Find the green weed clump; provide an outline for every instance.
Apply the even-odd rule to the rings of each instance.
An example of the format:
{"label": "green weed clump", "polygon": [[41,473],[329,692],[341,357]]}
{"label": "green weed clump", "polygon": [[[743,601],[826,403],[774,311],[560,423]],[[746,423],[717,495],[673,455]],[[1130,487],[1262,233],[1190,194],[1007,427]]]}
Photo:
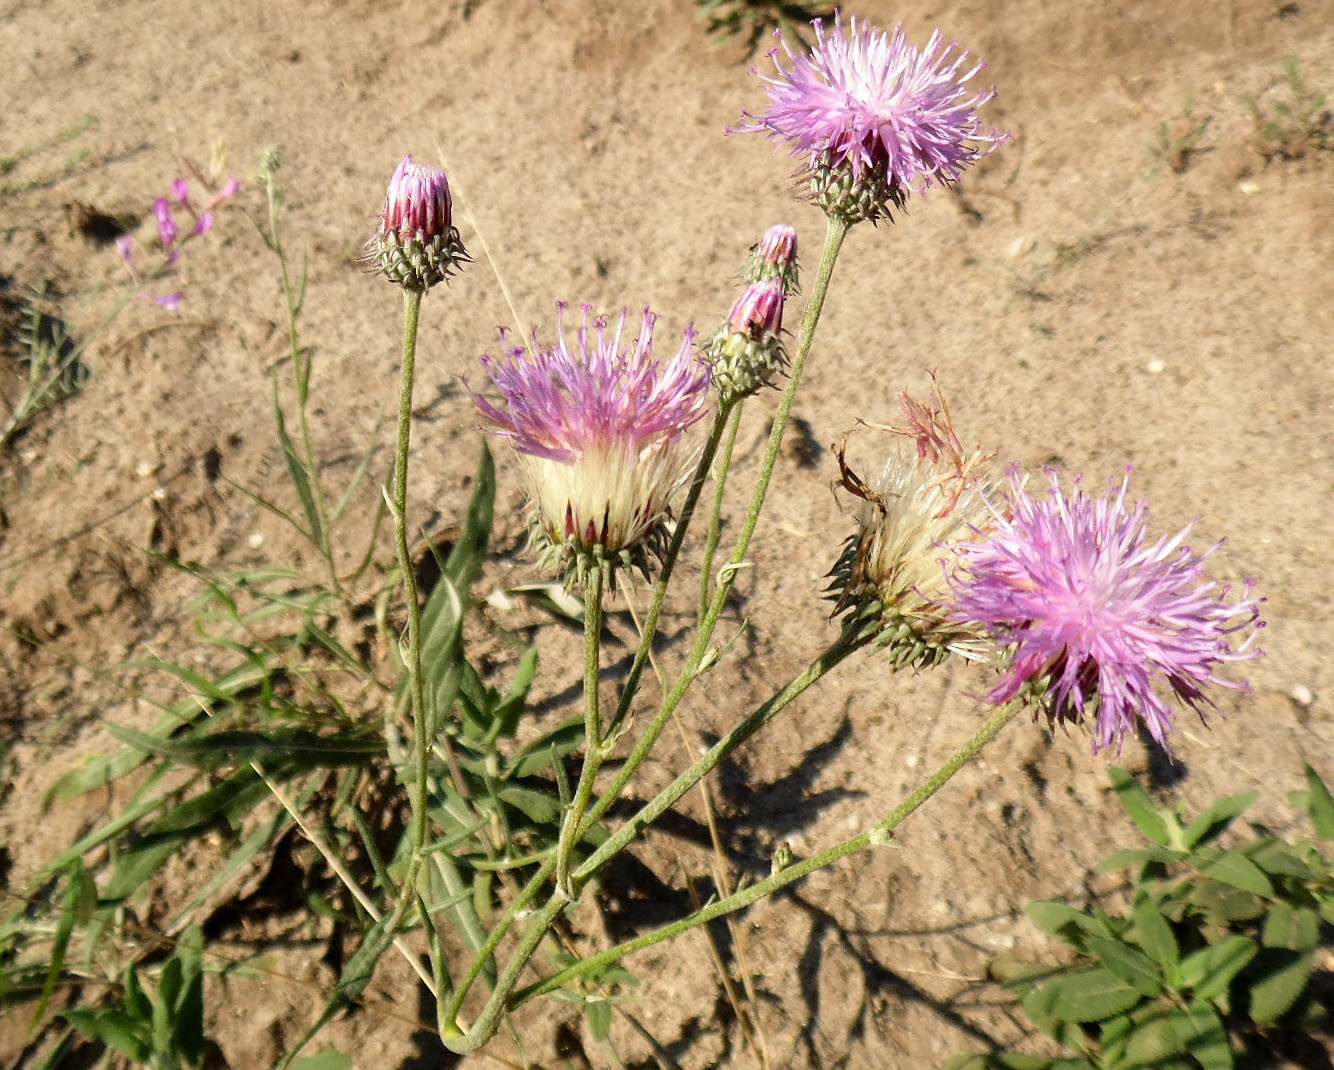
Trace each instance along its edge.
{"label": "green weed clump", "polygon": [[[1222,798],[1190,821],[1181,810],[1157,805],[1129,774],[1113,767],[1113,784],[1126,810],[1149,841],[1148,847],[1118,850],[1100,864],[1099,871],[1132,870],[1126,911],[1081,910],[1060,901],[1033,902],[1026,910],[1031,920],[1075,951],[1074,960],[1061,965],[1007,958],[993,960],[989,974],[1018,999],[1029,1020],[1068,1054],[1049,1057],[1007,1051],[955,1058],[950,1070],[1133,1070],[1147,1067],[1213,1070],[1277,1065],[1281,1055],[1301,1052],[1319,1035],[1334,1039],[1334,995],[1327,963],[1318,967],[1318,951],[1331,945],[1330,927],[1334,925],[1334,863],[1314,840],[1289,841],[1262,828],[1220,842],[1235,819],[1257,798],[1254,793]],[[1307,811],[1318,841],[1334,843],[1334,800],[1317,772],[1307,765],[1307,787],[1292,800]]]}

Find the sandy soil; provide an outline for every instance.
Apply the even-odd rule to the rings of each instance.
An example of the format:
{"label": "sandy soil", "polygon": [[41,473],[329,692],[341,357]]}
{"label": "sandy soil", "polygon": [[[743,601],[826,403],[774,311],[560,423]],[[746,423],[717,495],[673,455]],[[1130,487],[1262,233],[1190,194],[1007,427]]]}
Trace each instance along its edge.
{"label": "sandy soil", "polygon": [[[722,134],[758,96],[741,47],[707,48],[692,3],[507,0],[180,4],[156,0],[9,0],[0,19],[1,157],[97,116],[90,130],[15,169],[1,195],[0,270],[8,297],[50,278],[68,322],[84,330],[116,301],[117,253],[79,230],[80,205],[152,228],[150,202],[220,138],[248,188],[180,262],[187,301],[176,314],[138,301],[87,352],[91,381],[0,456],[0,715],[5,886],[11,891],[106,808],[105,796],[40,811],[42,794],[67,767],[115,745],[102,723],[147,724],[153,712],[123,687],[164,688],[145,672],[109,673],[130,658],[190,655],[189,606],[198,589],[145,551],[221,566],[316,563],[231,481],[265,494],[290,495],[272,429],[268,374],[286,344],[275,264],[241,210],[260,211],[253,161],[270,144],[283,149],[289,242],[311,256],[304,339],[316,348],[317,446],[328,464],[348,472],[396,391],[400,295],[353,265],[397,160],[445,154],[477,264],[428,302],[422,328],[412,523],[439,529],[459,520],[479,445],[461,381],[504,323],[549,322],[555,300],[657,309],[667,334],[723,316],[746,248],[773,222],[797,225],[812,269],[824,222],[789,194],[789,164],[757,137]],[[1222,794],[1260,789],[1255,816],[1286,828],[1303,757],[1334,777],[1334,581],[1325,552],[1334,486],[1334,152],[1267,159],[1243,99],[1288,100],[1280,60],[1293,52],[1311,88],[1334,90],[1334,2],[1254,0],[897,4],[868,0],[857,13],[922,39],[938,24],[986,59],[1000,92],[987,117],[1016,136],[952,193],[932,193],[895,226],[855,229],[845,249],[797,410],[807,446],[788,452],[737,608],[752,624],[737,678],[711,677],[687,715],[690,733],[715,732],[735,719],[735,703],[794,673],[835,634],[817,594],[851,522],[828,490],[838,468],[826,448],[859,420],[893,420],[897,393],[939,375],[963,437],[1030,465],[1055,462],[1099,487],[1130,463],[1158,533],[1198,520],[1196,546],[1228,538],[1211,563],[1219,580],[1257,579],[1266,601],[1265,659],[1247,665],[1251,694],[1222,693],[1208,728],[1182,718],[1175,794],[1194,809]],[[763,1030],[774,1066],[919,1067],[1020,1034],[978,979],[999,949],[1050,950],[1019,912],[1028,898],[1088,894],[1097,859],[1136,840],[1083,736],[1048,736],[1016,725],[903,830],[897,849],[855,857],[743,919]],[[714,788],[735,870],[759,870],[781,840],[803,855],[876,817],[972,731],[986,681],[963,667],[896,679],[863,655],[757,740]],[[699,933],[629,962],[644,984],[634,1013],[682,1067],[753,1066]],[[210,1033],[230,1067],[265,1067],[312,1021],[332,980],[322,944],[296,933],[259,976],[215,988]],[[453,1065],[412,1013],[418,1001],[406,970],[387,959],[363,1009],[326,1034],[362,1068]],[[547,1066],[616,1065],[562,1004],[549,1003],[523,1018],[528,1055]],[[499,560],[485,581],[494,587],[534,577],[520,556],[522,476],[512,457],[500,455]],[[710,872],[698,840],[663,834],[639,857],[675,889]],[[542,632],[545,697],[578,681],[576,640],[556,627]],[[747,413],[737,487],[755,465],[774,395]],[[1156,153],[1160,123],[1177,139],[1208,117],[1196,153]],[[377,491],[371,486],[346,529],[348,560],[362,546]],[[622,934],[654,905],[608,901],[608,929]],[[648,1065],[645,1042],[619,1022],[615,1046],[629,1065]],[[645,776],[647,791],[683,760],[674,741]],[[515,1066],[517,1050],[502,1038],[477,1063]],[[12,1022],[0,1032],[0,1063],[23,1045]],[[76,148],[88,159],[49,181],[42,177]],[[1148,757],[1131,741],[1121,761],[1142,772]],[[874,458],[875,442],[863,434],[850,455]]]}

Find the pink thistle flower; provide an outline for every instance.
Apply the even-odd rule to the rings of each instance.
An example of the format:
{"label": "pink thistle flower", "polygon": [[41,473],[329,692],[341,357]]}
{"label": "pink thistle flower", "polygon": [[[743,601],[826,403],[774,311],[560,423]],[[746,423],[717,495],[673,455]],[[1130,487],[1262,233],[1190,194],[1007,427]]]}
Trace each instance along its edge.
{"label": "pink thistle flower", "polygon": [[438,168],[414,163],[409,155],[401,162],[391,178],[377,231],[365,248],[360,261],[403,288],[422,292],[447,279],[469,258],[452,221],[452,198],[446,174]]}
{"label": "pink thistle flower", "polygon": [[964,85],[986,65],[979,61],[964,72],[968,52],[954,53],[958,42],[947,44],[937,30],[921,50],[907,42],[900,24],[889,34],[852,18],[847,32],[839,14],[830,33],[817,21],[814,25],[817,41],[811,52],[793,52],[778,34],[790,65],[779,64],[777,48],[770,52],[778,71],[774,78],[758,74],[769,95],[769,107],[759,116],[743,111],[741,130],[760,131],[788,145],[790,154],[806,158],[801,175],[810,179],[813,198],[829,213],[842,215],[848,222],[889,216],[891,207],[902,208],[909,193],[956,182],[964,170],[1009,137],[982,125],[977,110],[995,96],[995,88],[975,94]]}
{"label": "pink thistle flower", "polygon": [[1219,679],[1214,670],[1222,663],[1258,657],[1259,604],[1249,580],[1237,601],[1227,602],[1230,589],[1203,580],[1203,563],[1217,546],[1198,556],[1182,543],[1194,526],[1145,546],[1146,503],[1126,509],[1129,469],[1119,489],[1109,484],[1108,498],[1092,499],[1077,486],[1072,497],[1063,493],[1055,470],[1047,469],[1048,494],[1042,501],[1029,496],[1015,465],[1003,508],[993,505],[993,528],[962,549],[965,566],[952,581],[956,619],[978,622],[996,642],[1012,650],[1004,678],[987,698],[998,705],[1025,693],[1036,697],[1052,723],[1078,722],[1091,716],[1093,752],[1114,744],[1118,751],[1138,720],[1163,748],[1175,717],[1159,691],[1165,689],[1202,717],[1207,684],[1243,689],[1248,685]]}
{"label": "pink thistle flower", "polygon": [[530,477],[538,531],[549,546],[551,560],[573,568],[576,579],[592,567],[608,567],[615,562],[647,569],[647,551],[655,551],[671,515],[671,499],[689,475],[696,456],[685,434],[708,410],[709,369],[693,352],[694,330],[688,328],[677,354],[662,361],[652,355],[652,337],[656,317],[645,307],[638,339],[625,339],[626,309],[612,330],[603,316],[593,319],[587,304],[575,347],[566,340],[563,321],[565,304],[558,304],[557,343],[542,345],[534,326],[529,348],[510,345],[509,334],[501,330],[507,356],[499,360],[484,354],[481,364],[505,399],[500,409],[470,390],[487,431],[509,440],[524,459]]}

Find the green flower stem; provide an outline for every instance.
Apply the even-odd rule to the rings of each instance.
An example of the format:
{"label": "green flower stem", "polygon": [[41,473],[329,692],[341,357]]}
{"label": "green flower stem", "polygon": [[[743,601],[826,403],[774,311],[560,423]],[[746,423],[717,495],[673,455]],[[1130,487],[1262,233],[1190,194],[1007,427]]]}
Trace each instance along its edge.
{"label": "green flower stem", "polygon": [[[845,634],[791,683],[752,714],[626,824],[571,876],[576,886],[618,853],[724,758],[865,641]],[[466,993],[500,939],[501,925],[496,926],[449,1002],[442,1020],[441,1038],[450,1049],[461,1054],[472,1051],[487,1041],[511,1006],[510,995],[528,958],[535,952],[545,934],[568,902],[558,891],[532,918],[481,1014],[466,1033],[458,1026],[457,1015]],[[549,861],[523,890],[524,903],[530,902],[554,867]],[[582,832],[601,814],[595,809],[584,823]],[[611,801],[605,793],[596,805],[605,808]],[[511,920],[517,911],[513,906],[506,916]]]}
{"label": "green flower stem", "polygon": [[[416,899],[416,884],[420,874],[427,835],[429,790],[428,773],[431,748],[421,660],[421,614],[419,596],[408,537],[406,512],[407,486],[417,330],[423,292],[405,289],[405,318],[396,450],[392,491],[398,562],[404,586],[408,613],[406,647],[401,653],[407,669],[414,736],[414,780],[410,796],[412,809],[411,854],[407,872],[389,928],[391,932],[399,928]],[[446,751],[455,780],[462,781],[451,752]]]}
{"label": "green flower stem", "polygon": [[675,923],[587,958],[539,982],[516,992],[510,1004],[510,1010],[531,998],[557,989],[580,977],[597,971],[631,953],[672,938],[683,932],[750,905],[850,854],[873,845],[887,843],[893,830],[932,796],[989,742],[1022,708],[1021,703],[1012,703],[998,709],[972,737],[914,792],[900,803],[889,815],[866,831],[818,854],[788,867],[760,882],[718,901]]}
{"label": "green flower stem", "polygon": [[662,566],[645,619],[638,648],[620,695],[616,710],[607,728],[607,736],[612,736],[628,714],[643,671],[647,664],[660,613],[672,573],[692,517],[711,467],[728,418],[728,410],[719,409],[715,416],[684,502],[676,522],[674,533]]}
{"label": "green flower stem", "polygon": [[576,881],[585,880],[618,854],[743,743],[767,724],[790,703],[855,651],[867,643],[870,639],[846,632],[784,688],[762,704],[694,763],[604,842],[574,875]]}
{"label": "green flower stem", "polygon": [[701,581],[698,620],[702,621],[706,615],[710,601],[713,561],[720,538],[721,516],[727,477],[738,433],[741,413],[744,405],[744,398],[733,405],[730,413],[727,434],[715,477],[715,488],[714,501],[707,532],[701,567]]}
{"label": "green flower stem", "polygon": [[[841,219],[830,217],[819,272],[804,315],[789,380],[781,399],[757,486],[737,546],[728,566],[722,570],[712,603],[698,627],[695,642],[681,675],[606,791],[594,805],[585,822],[586,827],[598,819],[620,796],[628,782],[651,751],[670,718],[699,673],[709,651],[711,640],[737,572],[742,566],[757,524],[793,401],[812,342],[837,257],[849,225]],[[628,698],[623,693],[622,706],[628,709]]]}
{"label": "green flower stem", "polygon": [[[730,589],[754,532],[791,408],[848,224],[830,217],[819,273],[803,318],[791,373],[779,407],[761,475],[731,567],[725,570],[708,611],[700,626],[684,671],[610,785],[586,813],[576,835],[580,837],[611,808],[646,757],[699,672]],[[554,857],[541,867],[497,922],[452,996],[441,1023],[441,1037],[451,1050],[462,1053],[476,1049],[490,1037],[504,1012],[506,999],[524,965],[566,903],[557,895],[530,920],[484,1011],[465,1035],[457,1024],[457,1016],[474,981],[519,914],[528,909],[555,868]],[[665,592],[689,522],[723,434],[729,412],[718,411],[682,511],[645,622],[641,641],[607,734],[612,735],[628,713],[651,646]]]}
{"label": "green flower stem", "polygon": [[607,753],[603,737],[599,707],[600,643],[603,615],[603,571],[594,567],[588,573],[585,590],[584,677],[585,709],[585,754],[576,791],[561,826],[556,855],[556,881],[559,892],[572,902],[577,898],[577,889],[570,883],[570,858],[578,839],[578,831],[592,795],[597,774]]}

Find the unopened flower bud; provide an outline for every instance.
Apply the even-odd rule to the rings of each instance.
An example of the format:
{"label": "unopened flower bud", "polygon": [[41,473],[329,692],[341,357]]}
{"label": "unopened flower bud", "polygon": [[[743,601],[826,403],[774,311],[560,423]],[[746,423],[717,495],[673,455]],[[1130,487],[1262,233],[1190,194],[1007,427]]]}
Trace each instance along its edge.
{"label": "unopened flower bud", "polygon": [[770,228],[755,247],[743,268],[743,280],[749,283],[776,277],[781,279],[789,293],[798,289],[798,267],[797,263],[798,237],[796,229],[783,223]]}
{"label": "unopened flower bud", "polygon": [[757,392],[763,385],[772,385],[773,376],[788,364],[782,341],[782,320],[786,293],[783,280],[776,276],[750,284],[733,305],[726,324],[716,330],[704,343],[703,356],[713,367],[713,381],[719,393],[720,402],[725,406]]}
{"label": "unopened flower bud", "polygon": [[424,292],[439,282],[446,281],[469,257],[452,222],[452,200],[446,175],[438,168],[417,164],[409,156],[404,159],[391,178],[378,230],[367,245],[361,261],[405,289]]}

